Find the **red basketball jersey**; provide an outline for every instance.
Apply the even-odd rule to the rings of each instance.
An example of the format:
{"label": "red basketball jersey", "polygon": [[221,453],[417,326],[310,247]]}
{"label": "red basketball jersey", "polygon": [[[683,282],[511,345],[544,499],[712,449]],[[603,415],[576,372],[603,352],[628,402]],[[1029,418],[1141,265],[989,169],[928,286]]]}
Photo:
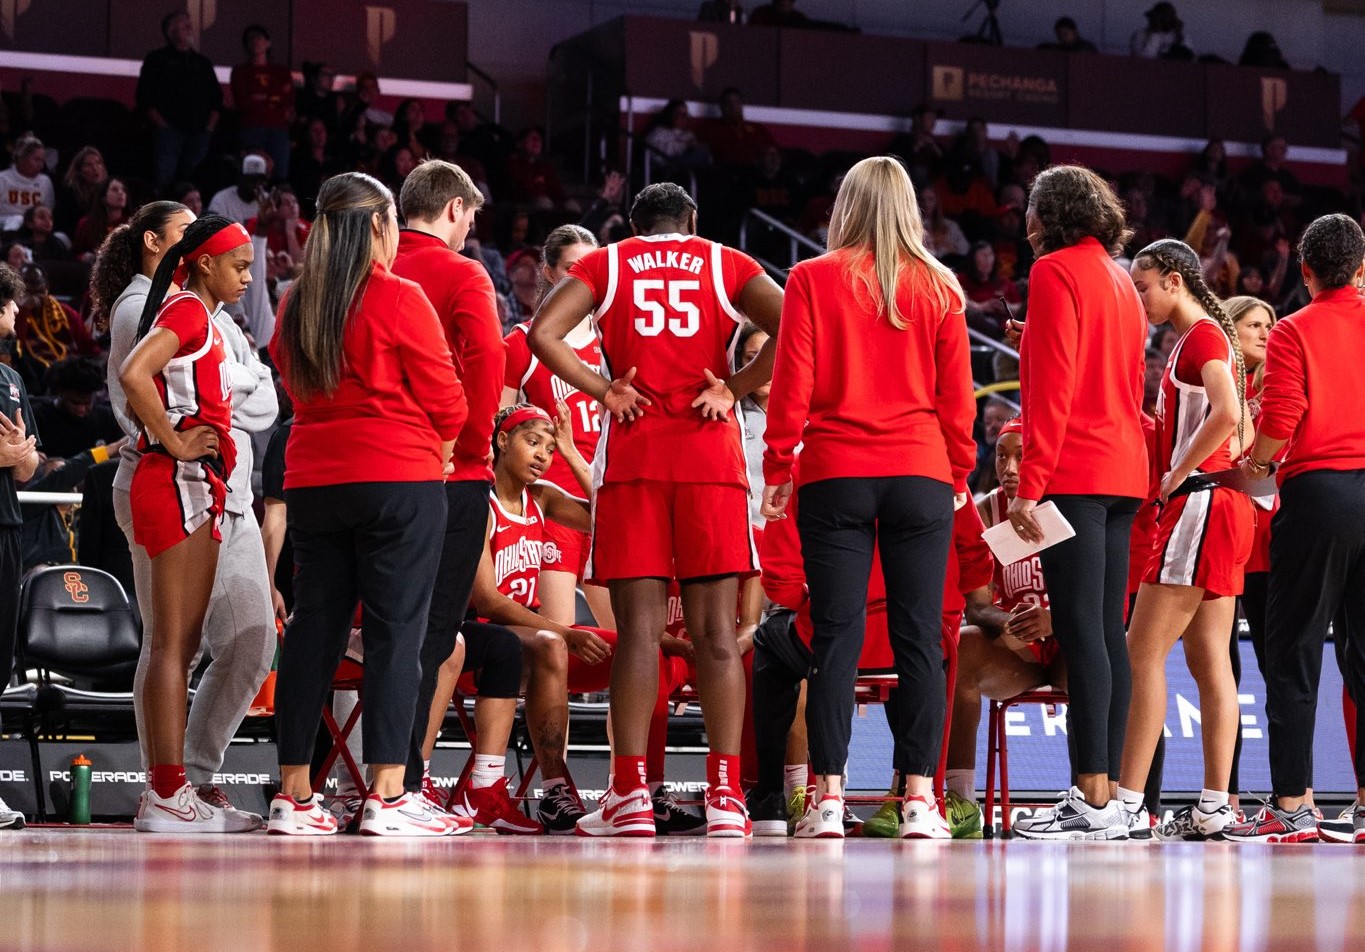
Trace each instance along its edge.
{"label": "red basketball jersey", "polygon": [[[518,391],[518,399],[540,408],[553,417],[557,415],[557,402],[562,400],[568,405],[573,424],[575,446],[589,462],[594,458],[601,430],[601,410],[597,401],[573,387],[555,375],[531,352],[528,342],[530,322],[515,325],[505,339],[507,350],[505,385]],[[595,335],[590,331],[582,339],[571,333],[568,341],[581,361],[595,371],[600,370],[603,352]],[[544,479],[577,496],[584,495],[567,463],[556,454]]]}
{"label": "red basketball jersey", "polygon": [[495,495],[490,494],[490,505],[494,519],[490,537],[490,553],[493,560],[496,586],[503,595],[530,609],[538,608],[538,581],[544,544],[544,517],[538,504],[528,491],[522,491],[522,515],[518,516],[508,512],[500,503]]}
{"label": "red basketball jersey", "polygon": [[[1157,435],[1157,479],[1162,478],[1186,450],[1199,426],[1210,413],[1210,402],[1200,376],[1200,369],[1211,360],[1222,360],[1231,365],[1235,359],[1231,343],[1217,321],[1206,318],[1197,321],[1175,345],[1164,371],[1156,409]],[[1197,471],[1207,472],[1231,469],[1231,437],[1205,460],[1199,462]]]}
{"label": "red basketball jersey", "polygon": [[[996,560],[993,581],[996,606],[1003,610],[1012,612],[1022,605],[1034,605],[1050,608],[1040,557],[1036,554],[1008,565],[1002,565]],[[987,517],[985,521],[988,527],[1007,521],[1008,500],[1002,488],[996,488],[986,499]]]}
{"label": "red basketball jersey", "polygon": [[[155,378],[155,386],[176,431],[185,431],[198,426],[209,426],[218,433],[224,481],[234,468],[236,447],[231,435],[231,388],[229,364],[232,357],[204,302],[194,292],[182,291],[167,298],[159,310],[154,327],[168,329],[181,343],[175,355]],[[138,439],[138,449],[146,452],[157,443],[144,428]]]}
{"label": "red basketball jersey", "polygon": [[705,421],[691,404],[706,385],[705,369],[721,380],[729,376],[737,334],[743,320],[734,303],[744,286],[762,272],[759,264],[741,252],[695,236],[668,234],[630,238],[591,253],[573,265],[569,274],[587,285],[595,299],[594,324],[601,343],[604,374],[616,378],[636,367],[635,388],[652,402],[637,420],[618,425],[605,413],[594,465],[594,484],[643,480],[749,486],[740,425],[733,411],[724,422]]}

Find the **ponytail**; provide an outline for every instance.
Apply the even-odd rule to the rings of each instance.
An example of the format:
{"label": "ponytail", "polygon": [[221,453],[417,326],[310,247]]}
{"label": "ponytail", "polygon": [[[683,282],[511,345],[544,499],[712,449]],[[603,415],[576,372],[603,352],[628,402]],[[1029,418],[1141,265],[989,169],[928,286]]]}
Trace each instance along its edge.
{"label": "ponytail", "polygon": [[152,279],[152,286],[148,293],[139,324],[136,340],[140,341],[149,333],[155,322],[157,315],[184,257],[190,254],[219,232],[232,226],[236,223],[222,216],[208,215],[195,221],[188,226],[181,240],[170,249],[162,259]]}
{"label": "ponytail", "polygon": [[167,201],[156,201],[143,206],[129,220],[115,228],[100,244],[92,270],[90,291],[96,331],[102,333],[108,329],[114,303],[142,268],[143,237],[148,231],[161,235],[175,213],[189,211],[182,203]]}
{"label": "ponytail", "polygon": [[1234,357],[1234,377],[1238,398],[1238,419],[1237,432],[1239,445],[1245,453],[1246,391],[1246,371],[1244,358],[1234,320],[1223,307],[1223,303],[1207,285],[1198,255],[1186,243],[1173,239],[1162,239],[1147,246],[1135,256],[1134,263],[1140,267],[1157,269],[1162,274],[1174,273],[1179,274],[1191,295],[1209,317],[1217,321],[1230,342]]}

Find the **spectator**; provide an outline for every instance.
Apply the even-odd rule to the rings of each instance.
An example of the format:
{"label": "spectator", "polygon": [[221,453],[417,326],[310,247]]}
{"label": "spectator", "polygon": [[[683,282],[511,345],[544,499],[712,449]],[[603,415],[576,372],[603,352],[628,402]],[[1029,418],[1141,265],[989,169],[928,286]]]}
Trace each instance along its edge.
{"label": "spectator", "polygon": [[90,212],[100,189],[108,177],[105,161],[99,149],[93,146],[86,146],[78,150],[71,161],[63,178],[63,185],[57,197],[54,220],[54,228],[68,235],[74,234],[79,219]]}
{"label": "spectator", "polygon": [[977,495],[990,492],[999,484],[995,465],[996,447],[1002,428],[1018,415],[1018,409],[1003,398],[993,395],[987,399],[981,412],[982,438],[977,447],[977,466],[970,480],[972,491]]}
{"label": "spectator", "polygon": [[1227,163],[1226,144],[1220,139],[1212,139],[1205,146],[1196,160],[1194,168],[1196,172],[1208,176],[1220,196],[1227,194],[1231,181]]}
{"label": "spectator", "polygon": [[[651,120],[645,139],[646,145],[657,153],[656,161],[662,157],[664,166],[672,166],[674,170],[688,170],[707,166],[712,162],[709,150],[701,143],[693,129],[689,110],[686,102],[679,99],[672,99]],[[655,180],[663,176],[655,175]]]}
{"label": "spectator", "polygon": [[192,212],[195,217],[202,216],[204,209],[201,190],[193,182],[184,181],[173,184],[168,194],[170,200],[182,204]]}
{"label": "spectator", "polygon": [[304,136],[296,148],[290,168],[290,179],[293,189],[306,213],[311,216],[314,208],[316,196],[324,180],[331,175],[341,171],[339,164],[331,157],[328,145],[330,132],[324,120],[314,117],[306,120]]}
{"label": "spectator", "polygon": [[756,8],[749,17],[749,24],[793,28],[803,28],[810,25],[809,17],[795,9],[795,0],[771,0],[773,1]]}
{"label": "spectator", "polygon": [[22,225],[24,214],[30,206],[41,205],[51,208],[55,205],[55,191],[52,181],[45,172],[46,149],[42,141],[32,135],[25,135],[15,143],[12,166],[0,172],[0,231],[15,231]]}
{"label": "spectator", "polygon": [[396,112],[393,127],[399,145],[409,149],[417,163],[429,156],[431,151],[428,141],[430,137],[430,130],[425,123],[424,108],[420,100],[410,98],[401,102]]}
{"label": "spectator", "polygon": [[749,205],[787,224],[792,223],[799,181],[785,168],[782,151],[773,144],[764,149],[757,164],[750,172],[747,179]]}
{"label": "spectator", "polygon": [[381,94],[378,79],[374,73],[366,72],[357,76],[355,80],[355,103],[352,108],[362,114],[366,123],[373,126],[388,128],[393,127],[394,115],[380,108],[379,103]]}
{"label": "spectator", "polygon": [[105,180],[89,213],[79,220],[73,240],[73,252],[84,260],[90,260],[108,233],[124,221],[135,209],[130,208],[128,190],[122,179],[111,177]]}
{"label": "spectator", "polygon": [[190,178],[207,154],[210,138],[218,123],[222,106],[221,90],[211,61],[192,47],[193,25],[188,12],[178,11],[164,16],[161,26],[167,45],[149,53],[144,59],[137,84],[136,99],[138,106],[155,128],[153,147],[153,183],[161,191],[178,178]]}
{"label": "spectator", "polygon": [[243,224],[257,215],[261,196],[268,178],[268,159],[260,153],[250,153],[243,158],[239,177],[235,185],[223,188],[212,196],[207,210],[211,214],[220,215]]}
{"label": "spectator", "polygon": [[556,169],[543,155],[543,131],[538,127],[530,127],[523,130],[517,138],[516,150],[507,160],[510,196],[513,201],[528,204],[540,209],[547,209],[562,203],[565,196],[563,187]]}
{"label": "spectator", "polygon": [[974,117],[969,119],[965,128],[955,144],[954,151],[957,160],[970,164],[994,189],[999,184],[1001,155],[990,145],[987,121],[980,117]]}
{"label": "spectator", "polygon": [[1057,20],[1054,26],[1055,42],[1047,42],[1039,45],[1038,49],[1066,52],[1088,52],[1092,53],[1097,51],[1095,44],[1081,37],[1075,20],[1068,16],[1063,16]]}
{"label": "spectator", "polygon": [[16,234],[16,240],[29,250],[29,259],[40,263],[52,261],[69,261],[72,254],[70,239],[63,233],[54,231],[53,210],[45,206],[39,205],[30,207],[25,213],[22,226]]}
{"label": "spectator", "polygon": [[924,245],[939,261],[950,261],[965,258],[969,251],[970,246],[959,225],[953,220],[945,216],[934,187],[927,187],[920,190],[918,194],[924,228]]}
{"label": "spectator", "polygon": [[47,273],[40,265],[28,264],[19,272],[24,286],[20,296],[16,332],[22,357],[28,361],[34,372],[45,373],[48,367],[73,354],[93,356],[99,352],[85,325],[76,312],[50,294]]}
{"label": "spectator", "polygon": [[446,108],[446,118],[456,123],[460,133],[462,151],[480,161],[490,175],[490,182],[496,191],[501,191],[505,186],[505,170],[507,158],[512,150],[513,144],[507,131],[494,123],[482,121],[470,102],[450,102]]}
{"label": "spectator", "polygon": [[922,103],[911,115],[911,128],[908,133],[895,137],[890,146],[890,151],[901,159],[916,184],[921,185],[935,180],[941,174],[944,164],[944,152],[934,137],[934,131],[941,112]]}
{"label": "spectator", "polygon": [[1001,278],[997,272],[994,248],[990,242],[980,240],[972,244],[965,271],[958,276],[966,299],[966,318],[969,326],[996,339],[1003,338],[1005,322],[1012,316],[1011,310],[1022,303],[1017,286],[1012,282]]}
{"label": "spectator", "polygon": [[1284,59],[1280,49],[1273,35],[1265,31],[1257,31],[1250,34],[1238,62],[1239,66],[1265,68],[1290,69],[1289,65]]}
{"label": "spectator", "polygon": [[756,164],[766,147],[776,144],[768,130],[763,125],[745,120],[743,96],[737,88],[731,87],[724,90],[719,99],[720,117],[702,124],[697,135],[708,147],[716,163],[736,169],[748,168]]}
{"label": "spectator", "polygon": [[440,126],[435,153],[436,157],[458,166],[468,174],[483,195],[485,204],[491,204],[494,199],[486,167],[479,159],[463,151],[463,141],[459,125],[454,120],[446,119]]}
{"label": "spectator", "polygon": [[[51,505],[22,505],[24,522],[22,532],[24,572],[43,565],[72,563],[77,561],[77,509],[71,504]],[[117,456],[126,439],[120,431],[120,439],[109,446],[88,447],[66,459],[50,453],[39,453],[39,467],[33,478],[23,486],[26,492],[72,492],[80,487],[91,467]],[[80,522],[83,530],[85,522],[83,513]]]}
{"label": "spectator", "polygon": [[394,144],[387,149],[380,160],[378,168],[378,176],[392,191],[398,191],[410,172],[417,166],[418,160],[410,148],[401,144]]}
{"label": "spectator", "polygon": [[511,290],[508,296],[508,315],[503,324],[504,335],[519,323],[530,320],[535,313],[539,300],[539,251],[532,246],[512,253],[506,259],[505,267]]}
{"label": "spectator", "polygon": [[983,176],[970,163],[955,158],[948,163],[945,173],[935,181],[934,186],[944,213],[959,222],[965,234],[973,238],[980,237],[985,230],[988,222],[995,215],[996,209],[994,192]]}
{"label": "spectator", "polygon": [[45,376],[46,388],[53,397],[35,402],[34,414],[44,441],[44,449],[49,457],[58,458],[72,457],[94,446],[115,442],[124,435],[108,403],[96,398],[105,386],[104,372],[98,361],[90,357],[70,356],[50,366]]}
{"label": "spectator", "polygon": [[26,265],[33,261],[32,251],[19,240],[15,240],[6,244],[3,250],[3,262],[17,273]]}
{"label": "spectator", "polygon": [[743,5],[736,0],[704,0],[699,7],[698,20],[702,22],[713,22],[728,23],[738,25],[744,22],[745,15]]}
{"label": "spectator", "polygon": [[[1157,401],[1160,394],[1161,384],[1169,354],[1155,347],[1150,346],[1146,349],[1145,360],[1143,411],[1149,417],[1155,417]],[[1169,338],[1169,345],[1172,349],[1179,338],[1179,334],[1168,325],[1163,325],[1161,339],[1164,345]]]}
{"label": "spectator", "polygon": [[322,121],[330,137],[335,136],[341,127],[341,120],[345,110],[345,98],[333,89],[336,72],[326,63],[304,62],[301,67],[303,86],[295,93],[295,112],[298,120],[305,125],[315,119]]}
{"label": "spectator", "polygon": [[239,113],[239,147],[242,152],[260,151],[269,155],[273,161],[274,177],[280,181],[289,177],[290,149],[289,129],[294,117],[295,93],[290,70],[287,66],[269,61],[272,44],[268,32],[258,24],[252,24],[244,30],[241,41],[247,59],[231,71],[230,85],[234,105]]}
{"label": "spectator", "polygon": [[[293,262],[302,262],[304,245],[311,229],[311,223],[302,217],[300,202],[292,187],[286,184],[275,187],[266,200],[270,205],[274,213],[264,230],[269,252],[273,255],[287,253]],[[257,228],[258,218],[253,217],[244,224],[252,235],[260,233]]]}
{"label": "spectator", "polygon": [[1243,172],[1240,181],[1243,192],[1251,197],[1261,192],[1263,182],[1273,180],[1278,183],[1286,199],[1293,205],[1301,201],[1302,186],[1298,178],[1287,166],[1288,141],[1284,135],[1273,132],[1261,141],[1261,157]]}
{"label": "spectator", "polygon": [[1186,45],[1183,30],[1183,23],[1178,16],[1172,3],[1159,1],[1145,13],[1147,25],[1132,35],[1130,46],[1132,55],[1150,59],[1192,58]]}
{"label": "spectator", "polygon": [[993,245],[996,255],[997,271],[1003,278],[1014,281],[1022,279],[1026,276],[1034,258],[1033,250],[1026,237],[1025,216],[1027,199],[1025,190],[1017,184],[1011,183],[1001,186],[997,196],[997,209],[994,225]]}
{"label": "spectator", "polygon": [[1026,189],[1030,189],[1034,180],[1041,171],[1051,165],[1050,147],[1039,135],[1029,135],[1019,142],[1011,157],[1011,164],[1007,180]]}
{"label": "spectator", "polygon": [[1164,231],[1150,221],[1151,213],[1149,195],[1143,188],[1135,186],[1127,190],[1123,196],[1127,214],[1127,222],[1132,234],[1125,248],[1125,256],[1131,258],[1140,250],[1159,238],[1164,237]]}

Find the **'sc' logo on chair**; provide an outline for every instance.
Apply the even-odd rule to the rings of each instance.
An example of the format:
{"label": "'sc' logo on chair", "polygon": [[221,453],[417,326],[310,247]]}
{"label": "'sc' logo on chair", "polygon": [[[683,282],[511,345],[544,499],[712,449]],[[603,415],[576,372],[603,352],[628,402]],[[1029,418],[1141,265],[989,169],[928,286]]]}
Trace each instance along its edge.
{"label": "'sc' logo on chair", "polygon": [[83,582],[80,572],[66,572],[64,576],[64,586],[70,595],[73,602],[78,603],[84,603],[89,601],[88,586]]}

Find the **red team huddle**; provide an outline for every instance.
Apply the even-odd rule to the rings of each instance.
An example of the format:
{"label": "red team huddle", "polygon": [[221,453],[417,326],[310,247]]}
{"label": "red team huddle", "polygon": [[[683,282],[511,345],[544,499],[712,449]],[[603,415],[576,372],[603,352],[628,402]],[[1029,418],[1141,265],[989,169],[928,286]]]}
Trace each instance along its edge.
{"label": "red team huddle", "polygon": [[[962,491],[975,461],[972,389],[960,287],[925,251],[912,186],[897,162],[875,158],[854,166],[834,203],[830,254],[799,266],[784,294],[752,257],[696,235],[697,206],[679,186],[647,186],[630,212],[635,236],[601,249],[572,228],[546,252],[550,288],[535,318],[507,335],[501,374],[491,363],[460,381],[453,370],[487,349],[492,304],[485,279],[454,282],[436,312],[469,307],[468,332],[440,334],[428,306],[391,317],[434,326],[369,357],[393,387],[448,394],[457,405],[437,413],[412,400],[328,410],[332,391],[363,392],[365,365],[340,361],[352,304],[298,287],[282,307],[275,351],[299,411],[288,454],[311,420],[345,426],[345,412],[384,414],[404,433],[411,501],[386,499],[348,476],[287,491],[291,525],[301,504],[300,605],[318,578],[323,490],[383,519],[464,522],[477,528],[457,605],[517,634],[523,656],[502,673],[530,693],[549,676],[558,695],[611,688],[611,784],[595,810],[583,806],[565,771],[549,767],[540,820],[513,819],[500,757],[478,761],[472,786],[495,794],[451,796],[452,815],[414,780],[422,758],[404,749],[429,733],[415,679],[428,662],[429,606],[434,562],[406,582],[390,562],[396,594],[362,586],[335,590],[384,624],[367,633],[366,758],[376,775],[359,827],[368,834],[456,835],[475,822],[503,831],[651,837],[662,831],[741,837],[787,829],[778,765],[791,735],[800,682],[809,677],[812,790],[791,816],[796,836],[842,837],[851,679],[857,669],[895,670],[902,685],[887,710],[896,742],[892,795],[867,832],[938,840],[976,830],[974,747],[980,696],[1070,682],[1075,785],[1058,806],[1015,825],[1020,837],[1053,839],[1218,838],[1365,841],[1365,814],[1357,810],[1334,827],[1315,816],[1300,753],[1276,738],[1312,731],[1289,687],[1269,687],[1277,801],[1248,821],[1228,801],[1237,712],[1227,641],[1256,530],[1268,517],[1239,489],[1196,484],[1201,473],[1258,472],[1287,444],[1284,502],[1270,546],[1269,661],[1290,664],[1326,623],[1286,636],[1298,582],[1277,593],[1277,561],[1317,525],[1291,490],[1295,482],[1327,478],[1336,499],[1355,491],[1365,451],[1293,394],[1320,383],[1313,350],[1273,332],[1258,423],[1248,409],[1239,331],[1203,283],[1195,254],[1180,242],[1160,241],[1139,253],[1127,275],[1109,257],[1124,224],[1107,186],[1081,169],[1043,172],[1029,208],[1029,232],[1040,256],[1022,346],[1025,415],[1002,428],[995,461],[1001,485],[975,508]],[[187,605],[158,612],[157,637],[190,658],[213,561],[186,557],[184,539],[208,552],[234,459],[225,350],[211,315],[234,291],[246,236],[241,227],[201,218],[166,260],[191,268],[184,291],[149,295],[143,342],[122,372],[133,410],[145,424],[131,502],[158,584],[188,591]],[[1206,783],[1198,804],[1157,827],[1141,801],[1165,709],[1164,656],[1181,634],[1203,699]],[[443,194],[427,204],[464,228],[431,237],[432,214],[395,240],[392,196],[362,175],[345,175],[365,214],[321,218],[307,242],[333,268],[349,234],[370,249],[371,284],[401,296],[417,286],[388,272],[394,252],[423,243],[457,252],[477,206]],[[260,827],[263,818],[203,802],[178,771],[184,687],[167,675],[150,687],[162,703],[150,717],[152,776],[137,828],[230,831]],[[682,812],[660,790],[669,693],[694,676],[710,744],[703,817]],[[271,833],[317,835],[338,829],[302,772],[316,686],[310,683],[280,750],[287,777],[268,818]],[[1360,243],[1347,229],[1315,244],[1305,237],[1304,266],[1317,309],[1359,307]],[[1033,505],[1055,500],[1078,536],[1007,566],[993,562],[980,538],[983,526],[1010,521],[1025,540],[1039,536]],[[1150,467],[1140,432],[1145,318],[1181,331],[1162,380]],[[746,461],[740,401],[773,377],[765,492]],[[736,630],[740,583],[762,570],[773,612],[755,636]],[[1115,626],[1127,600],[1129,528],[1141,504],[1159,509],[1130,545],[1145,562],[1128,635]],[[567,717],[539,704],[532,732],[542,764],[562,763]],[[339,642],[309,617],[293,619],[284,642],[328,664]],[[431,561],[435,524],[421,540],[356,542],[366,559]],[[769,530],[761,555],[750,528],[749,494],[763,491],[766,517],[791,520]],[[574,627],[572,585],[605,588],[591,599],[602,628]],[[747,727],[757,732],[757,787],[741,790],[740,752]],[[770,336],[747,366],[735,354],[746,319]],[[1350,595],[1347,570],[1332,568],[1329,615]],[[1360,689],[1365,647],[1348,647],[1348,687]],[[454,489],[435,494],[441,462],[451,486],[470,481],[469,512]],[[1323,558],[1357,560],[1361,543],[1341,542]],[[563,660],[535,674],[547,639]],[[1328,466],[1301,463],[1305,443],[1321,449]],[[281,666],[280,693],[299,669],[299,654]],[[1048,189],[1082,194],[1060,213]],[[931,779],[946,765],[947,798],[935,798]],[[473,652],[473,633],[438,664]],[[367,278],[346,277],[358,302]],[[485,451],[462,443],[474,431]]]}

